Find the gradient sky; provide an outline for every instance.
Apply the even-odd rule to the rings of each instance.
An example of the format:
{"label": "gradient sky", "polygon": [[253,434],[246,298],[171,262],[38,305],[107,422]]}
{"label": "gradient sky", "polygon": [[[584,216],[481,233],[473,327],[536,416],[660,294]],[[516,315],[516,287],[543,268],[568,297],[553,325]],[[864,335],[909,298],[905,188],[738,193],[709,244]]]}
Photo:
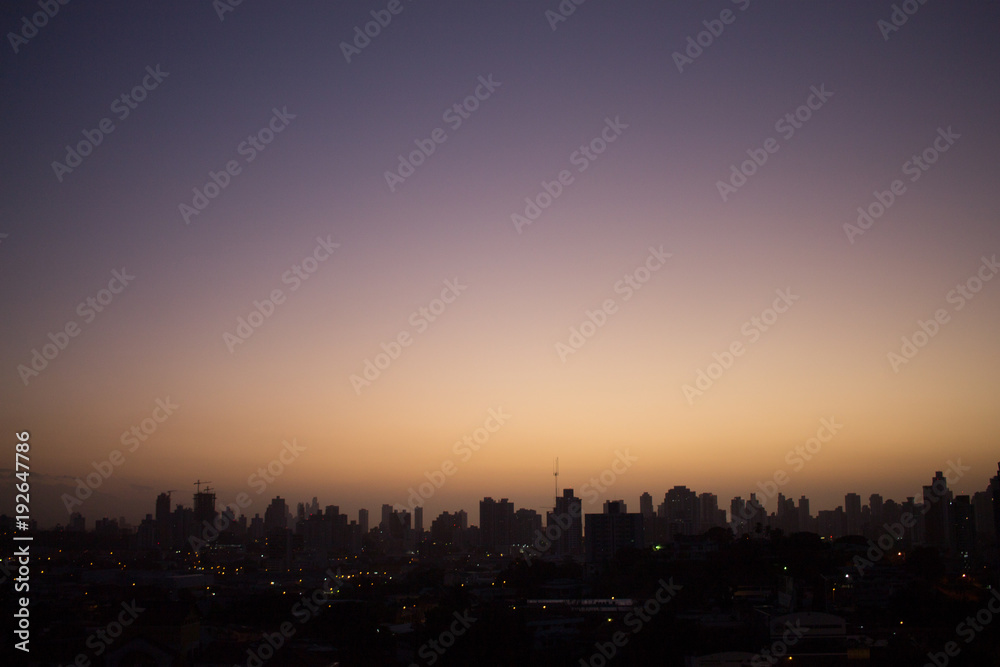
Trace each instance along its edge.
{"label": "gradient sky", "polygon": [[[69,3],[14,52],[9,35],[0,49],[0,113],[5,131],[0,171],[0,424],[10,444],[16,431],[31,431],[34,517],[47,526],[68,519],[59,497],[118,448],[125,461],[79,509],[90,522],[107,514],[139,521],[163,489],[188,506],[195,479],[210,479],[221,504],[248,490],[260,514],[273,495],[371,511],[375,523],[382,503],[405,504],[409,490],[450,460],[458,469],[426,502],[425,519],[464,507],[476,523],[480,497],[509,497],[519,507],[551,507],[553,459],[560,457],[560,485],[580,489],[626,449],[638,460],[599,499],[624,498],[634,511],[644,490],[658,502],[674,484],[718,494],[723,507],[781,469],[791,476],[782,493],[811,497],[813,511],[841,504],[847,491],[905,499],[953,459],[973,468],[953,487],[962,494],[984,489],[998,462],[1000,281],[990,281],[960,309],[947,296],[1000,250],[997,197],[1000,101],[1000,11],[994,3],[927,3],[885,39],[877,23],[892,15],[892,2],[586,2],[553,29],[545,14],[557,1],[409,2],[348,64],[340,46],[389,3],[245,2],[220,18],[211,2]],[[232,353],[223,337],[276,288],[287,300]],[[574,178],[540,217],[519,233],[510,219],[564,169]],[[60,182],[51,165],[107,117],[116,128]],[[880,219],[850,243],[844,228],[897,178],[907,187]],[[233,159],[242,171],[187,225],[178,209]],[[887,357],[941,308],[950,318],[912,360],[894,370]],[[724,202],[716,185],[770,137],[779,149]],[[392,192],[384,175],[439,127],[448,138]],[[81,332],[27,384],[17,370],[72,320]],[[556,346],[609,298],[618,308],[580,349],[562,360]],[[746,349],[704,394],[689,401],[682,390],[736,340]],[[247,481],[292,439],[307,449],[258,496]],[[356,392],[350,379],[404,331],[413,339],[371,385]],[[90,322],[76,309],[124,267],[136,279]],[[167,397],[179,407],[132,453],[119,438]],[[824,417],[844,425],[802,469],[794,472],[785,454],[815,435]],[[734,20],[681,72],[673,56],[726,9]],[[452,449],[501,406],[511,418],[467,461]],[[296,291],[281,277],[313,252],[319,236],[340,245]],[[455,130],[442,115],[490,76],[501,85]],[[250,163],[237,147],[270,122],[275,108],[296,116]],[[652,246],[672,255],[628,301],[615,285],[645,262]],[[158,66],[169,75],[123,120],[111,105]],[[960,136],[916,182],[903,164],[933,145],[941,127]],[[628,125],[582,173],[571,155],[599,136],[608,118]],[[814,85],[833,93],[788,139],[774,124],[806,102]],[[753,342],[744,327],[787,289],[800,298]],[[467,288],[424,330],[413,320],[455,279]],[[20,30],[36,2],[5,3],[3,33]],[[0,511],[11,512],[13,489],[0,500]]]}

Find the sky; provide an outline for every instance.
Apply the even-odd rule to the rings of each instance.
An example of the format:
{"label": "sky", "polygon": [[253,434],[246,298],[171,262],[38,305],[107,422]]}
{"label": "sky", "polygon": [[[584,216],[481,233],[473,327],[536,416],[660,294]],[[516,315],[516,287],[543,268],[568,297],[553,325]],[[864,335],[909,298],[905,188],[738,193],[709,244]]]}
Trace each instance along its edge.
{"label": "sky", "polygon": [[622,497],[634,512],[644,490],[658,502],[676,484],[729,499],[765,490],[779,472],[785,496],[808,495],[813,511],[836,507],[848,492],[903,500],[952,464],[968,469],[950,485],[958,493],[975,493],[997,472],[1000,301],[998,205],[1000,10],[993,3],[684,1],[674,2],[443,1],[176,3],[154,1],[64,4],[49,18],[37,2],[6,2],[2,14],[0,201],[0,419],[8,449],[0,511],[13,512],[14,433],[30,432],[31,515],[44,527],[67,522],[69,512],[141,520],[162,490],[189,506],[195,480],[209,480],[221,506],[246,491],[261,515],[273,495],[337,506],[350,515],[419,497],[426,519],[464,507],[475,524],[481,497],[510,498],[517,507],[551,508],[557,457],[560,487],[575,488],[587,512]]}

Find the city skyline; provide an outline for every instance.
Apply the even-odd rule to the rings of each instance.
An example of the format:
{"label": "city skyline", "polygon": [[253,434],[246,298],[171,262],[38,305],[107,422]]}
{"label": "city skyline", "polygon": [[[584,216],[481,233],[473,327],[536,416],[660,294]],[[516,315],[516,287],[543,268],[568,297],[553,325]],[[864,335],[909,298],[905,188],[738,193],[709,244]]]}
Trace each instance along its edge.
{"label": "city skyline", "polygon": [[[336,497],[345,509],[407,503],[408,492],[449,464],[455,471],[427,502],[428,512],[472,506],[485,494],[541,509],[550,501],[551,461],[561,459],[560,485],[578,490],[613,464],[619,450],[638,459],[612,486],[615,499],[678,484],[728,497],[748,494],[780,470],[788,474],[787,496],[808,495],[819,508],[837,506],[846,492],[906,498],[926,475],[957,461],[988,478],[1000,439],[999,393],[1000,237],[994,188],[1000,169],[997,6],[925,3],[899,15],[892,3],[717,2],[541,5],[533,2],[331,4],[310,0],[283,9],[245,3],[59,5],[54,16],[27,0],[8,6],[0,78],[6,144],[0,159],[0,341],[0,425],[31,434],[32,516],[49,525],[69,516],[60,498],[91,472],[112,466],[83,511],[108,516],[200,478],[212,480],[221,496]],[[285,470],[270,483],[257,473],[274,460]],[[807,460],[795,451],[822,434],[821,447]],[[2,494],[0,512],[13,513],[14,494]]]}
{"label": "city skyline", "polygon": [[[412,518],[419,507],[425,528],[443,513],[463,512],[477,520],[468,524],[479,526],[482,520],[474,509],[494,496],[481,496],[468,506],[443,505],[427,513],[426,504],[380,502],[367,507],[354,507],[328,502],[320,496],[300,498],[266,493],[259,495],[244,491],[227,496],[208,486],[192,493],[191,509],[197,505],[200,492],[211,493],[216,513],[232,509],[234,519],[264,517],[273,500],[282,500],[286,509],[285,515],[296,520],[298,507],[308,508],[305,517],[311,516],[308,507],[313,506],[322,514],[323,507],[334,507],[352,523],[360,523],[362,512],[372,528],[382,523],[368,519],[386,511],[408,513]],[[674,485],[665,489],[662,495],[665,500],[672,491],[683,490],[699,501],[705,496],[712,496],[716,503],[715,508],[726,515],[725,521],[703,518],[713,526],[727,526],[734,531],[742,519],[733,514],[733,504],[738,501],[748,504],[755,501],[764,511],[763,517],[755,515],[755,521],[762,519],[765,527],[771,519],[781,518],[779,504],[781,498],[792,501],[798,513],[804,505],[808,517],[815,520],[823,513],[832,512],[843,513],[844,521],[848,521],[850,498],[854,497],[859,502],[857,511],[868,510],[870,501],[877,497],[880,503],[894,502],[898,507],[908,502],[923,503],[927,485],[922,485],[911,495],[898,497],[873,491],[869,493],[845,492],[840,503],[834,506],[820,506],[807,494],[790,494],[782,483],[768,479],[749,492],[727,498],[707,489],[690,488],[685,485]],[[615,495],[613,487],[604,487],[608,493],[600,495],[590,486],[579,487],[559,487],[560,495],[571,492],[580,502],[582,514],[607,513],[609,503],[623,502],[635,513],[643,513],[643,496],[651,496],[651,514],[662,517],[662,501],[648,490],[634,496]],[[976,483],[966,466],[956,462],[942,471],[936,471],[930,480],[943,479],[949,495],[973,497],[990,493],[991,485],[1000,474],[1000,462],[992,475],[986,477],[980,488],[968,488]],[[91,526],[99,518],[85,514],[87,497],[81,500],[80,495],[66,495],[62,499],[68,511],[66,518],[51,525],[40,524],[43,529],[51,529],[58,525],[68,528],[72,515],[80,514]],[[554,509],[552,504],[528,507],[502,494],[495,497],[502,502],[510,501],[513,507],[533,511],[543,518]],[[157,500],[167,496],[169,510],[186,506],[178,489],[157,493]],[[160,513],[158,507],[156,513],[137,510],[140,518],[133,520],[123,514],[105,514],[101,519],[119,520],[124,517],[131,528],[135,528],[143,518]],[[410,498],[419,498],[419,490],[414,488],[415,494]],[[845,523],[845,534],[853,534]],[[809,526],[802,531],[815,532]],[[199,480],[198,485],[209,484]]]}
{"label": "city skyline", "polygon": [[448,667],[452,665],[746,667],[777,662],[820,667],[1000,664],[1000,223],[996,184],[1000,178],[1000,4],[883,0],[702,0],[607,2],[576,0],[201,2],[13,0],[0,9],[0,193],[0,427],[9,443],[0,470],[0,596],[10,613],[6,664]]}

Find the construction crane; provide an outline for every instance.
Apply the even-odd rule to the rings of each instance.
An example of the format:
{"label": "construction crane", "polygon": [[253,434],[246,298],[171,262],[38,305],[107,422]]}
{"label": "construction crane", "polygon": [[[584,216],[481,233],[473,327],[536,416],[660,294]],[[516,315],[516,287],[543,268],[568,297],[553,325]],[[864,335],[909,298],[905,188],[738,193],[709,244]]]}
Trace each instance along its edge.
{"label": "construction crane", "polygon": [[203,484],[207,484],[206,485],[211,483],[210,481],[202,482],[200,479],[193,484],[197,487],[198,487],[196,492],[199,493],[201,492],[200,486]]}

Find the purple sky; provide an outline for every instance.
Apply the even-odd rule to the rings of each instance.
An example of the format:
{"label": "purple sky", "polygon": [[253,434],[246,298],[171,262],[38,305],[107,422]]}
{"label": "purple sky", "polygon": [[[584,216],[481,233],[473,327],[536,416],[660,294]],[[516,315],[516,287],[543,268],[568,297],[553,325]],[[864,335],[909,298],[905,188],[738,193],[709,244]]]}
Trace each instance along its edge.
{"label": "purple sky", "polygon": [[[783,470],[792,476],[782,493],[811,496],[813,511],[841,504],[847,491],[904,499],[953,460],[973,467],[954,487],[962,494],[982,490],[997,464],[1000,285],[991,282],[1000,245],[997,202],[999,11],[994,4],[926,3],[895,27],[892,2],[586,2],[559,22],[557,2],[244,3],[221,15],[205,0],[197,3],[69,3],[35,30],[24,27],[41,9],[32,1],[4,5],[0,110],[5,131],[0,163],[0,422],[7,433],[32,432],[33,515],[46,525],[67,521],[65,495],[118,450],[124,460],[77,509],[91,521],[107,514],[139,520],[167,488],[186,505],[195,479],[211,479],[222,502],[232,498],[293,439],[306,449],[261,493],[253,514],[275,494],[356,509],[398,502],[449,459],[458,469],[426,502],[427,519],[492,494],[538,510],[551,505],[552,460],[561,458],[561,483],[580,489],[627,447],[639,459],[600,499],[624,498],[634,509],[643,490],[657,498],[677,483],[719,495],[722,506]],[[785,457],[832,417],[844,427],[799,471]],[[500,407],[512,416],[466,459],[457,445]],[[354,50],[343,47],[377,17],[392,20]],[[144,438],[133,451],[121,435],[135,426]],[[0,498],[0,511],[11,512],[13,490]],[[67,162],[67,145],[90,154]],[[859,207],[878,216],[858,227]],[[12,483],[13,445],[3,474]],[[166,415],[157,400],[179,405]]]}

